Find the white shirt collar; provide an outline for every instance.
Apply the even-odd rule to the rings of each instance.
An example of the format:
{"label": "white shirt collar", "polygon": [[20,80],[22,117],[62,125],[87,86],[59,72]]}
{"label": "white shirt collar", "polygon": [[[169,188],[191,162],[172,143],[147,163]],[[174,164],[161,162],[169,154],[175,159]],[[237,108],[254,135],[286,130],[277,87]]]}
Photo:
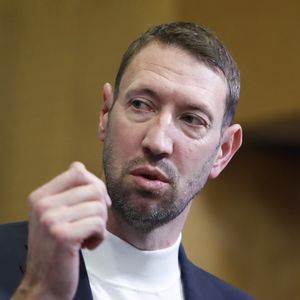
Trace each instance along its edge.
{"label": "white shirt collar", "polygon": [[162,290],[170,286],[180,278],[180,269],[178,259],[178,252],[181,239],[181,234],[173,245],[165,249],[150,251],[141,251],[108,231],[107,237],[96,250],[91,251],[87,250],[83,250],[84,259],[88,268],[88,272],[92,273],[94,277],[98,278],[112,284],[117,284],[126,287],[138,286],[140,290],[148,291],[158,290]]}

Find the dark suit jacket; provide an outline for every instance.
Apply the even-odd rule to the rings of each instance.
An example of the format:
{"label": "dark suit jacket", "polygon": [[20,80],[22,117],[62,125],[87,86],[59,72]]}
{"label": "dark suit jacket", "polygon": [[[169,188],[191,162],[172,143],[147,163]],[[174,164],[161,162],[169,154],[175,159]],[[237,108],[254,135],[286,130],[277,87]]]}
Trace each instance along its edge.
{"label": "dark suit jacket", "polygon": [[[24,274],[26,266],[27,244],[27,234],[28,236],[27,222],[19,222],[21,223],[5,224],[0,226],[0,300],[5,300],[10,298],[16,289]],[[179,253],[179,260],[181,268],[183,287],[186,300],[251,300],[253,298],[234,288],[212,275],[195,266],[187,258],[181,245]],[[92,300],[92,296],[87,273],[82,256],[80,254],[80,276],[78,288],[74,299],[79,300]]]}

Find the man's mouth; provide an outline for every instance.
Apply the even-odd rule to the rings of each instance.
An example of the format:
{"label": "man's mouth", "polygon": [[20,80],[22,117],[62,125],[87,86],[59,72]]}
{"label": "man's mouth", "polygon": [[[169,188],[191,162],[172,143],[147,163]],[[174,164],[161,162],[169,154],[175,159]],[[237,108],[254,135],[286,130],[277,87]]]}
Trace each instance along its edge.
{"label": "man's mouth", "polygon": [[158,180],[167,183],[170,181],[166,175],[160,170],[156,168],[146,167],[138,167],[130,172],[131,175],[136,176],[141,176],[147,179],[152,180]]}
{"label": "man's mouth", "polygon": [[133,170],[129,173],[133,178],[134,182],[141,188],[147,190],[159,190],[167,186],[170,182],[169,178],[160,170],[156,168],[145,166],[143,167],[138,167]]}

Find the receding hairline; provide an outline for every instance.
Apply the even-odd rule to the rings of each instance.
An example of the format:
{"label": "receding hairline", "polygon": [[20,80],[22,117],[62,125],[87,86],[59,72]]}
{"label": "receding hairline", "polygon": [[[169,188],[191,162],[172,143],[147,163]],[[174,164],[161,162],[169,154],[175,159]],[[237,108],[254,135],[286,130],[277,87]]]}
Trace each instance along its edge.
{"label": "receding hairline", "polygon": [[144,49],[154,44],[156,44],[159,46],[175,48],[179,49],[193,57],[200,63],[201,63],[216,74],[220,76],[226,85],[226,92],[224,100],[224,106],[226,109],[226,100],[230,92],[229,90],[229,86],[227,78],[222,69],[207,62],[202,56],[198,55],[197,55],[192,51],[177,43],[165,42],[167,41],[162,40],[158,37],[154,37],[142,45],[134,55],[132,55],[128,61],[120,79],[119,84],[116,92],[115,89],[117,87],[114,87],[114,101],[116,100],[119,94],[119,89],[122,84],[123,79],[129,67],[140,54]]}
{"label": "receding hairline", "polygon": [[195,57],[206,65],[212,70],[219,74],[223,73],[225,77],[228,90],[225,103],[225,109],[223,121],[224,125],[229,126],[233,121],[240,94],[240,74],[239,69],[233,57],[222,41],[211,31],[204,26],[191,22],[180,22],[165,23],[151,27],[132,42],[124,53],[117,72],[114,83],[115,89],[114,98],[118,97],[119,86],[127,67],[137,54],[152,41],[158,41],[163,44],[176,46],[181,48]]}

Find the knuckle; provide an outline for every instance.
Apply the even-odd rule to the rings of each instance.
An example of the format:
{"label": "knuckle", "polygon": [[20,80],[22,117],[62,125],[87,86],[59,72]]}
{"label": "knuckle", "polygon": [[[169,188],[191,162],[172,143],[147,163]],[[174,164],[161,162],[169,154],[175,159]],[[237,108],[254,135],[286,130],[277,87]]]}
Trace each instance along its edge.
{"label": "knuckle", "polygon": [[67,227],[62,224],[58,225],[50,226],[49,231],[51,235],[56,241],[63,242],[67,241],[68,234],[67,233]]}
{"label": "knuckle", "polygon": [[102,213],[102,209],[101,205],[99,201],[90,201],[85,204],[85,215],[88,217],[92,217],[96,216],[97,217],[101,215]]}
{"label": "knuckle", "polygon": [[102,190],[96,183],[92,183],[91,185],[93,190],[93,194],[95,197],[97,199],[102,197]]}
{"label": "knuckle", "polygon": [[47,197],[43,198],[38,200],[40,201],[34,201],[33,207],[32,207],[36,212],[38,216],[42,216],[46,212],[49,210],[50,206],[49,202]]}
{"label": "knuckle", "polygon": [[102,235],[102,233],[106,226],[106,221],[101,218],[95,218],[92,222],[91,226],[92,226],[94,232]]}
{"label": "knuckle", "polygon": [[76,165],[73,166],[71,170],[72,174],[72,176],[73,176],[76,183],[79,184],[87,181],[86,174],[85,170],[76,164]]}
{"label": "knuckle", "polygon": [[97,205],[94,210],[94,213],[97,217],[98,215],[101,219],[105,219],[106,221],[107,216],[107,212],[104,206],[102,205],[100,204],[102,203],[97,203]]}
{"label": "knuckle", "polygon": [[35,190],[28,195],[28,200],[30,207],[35,206],[37,202],[38,204],[40,201],[40,200],[48,196],[47,195],[47,194],[44,186],[41,187]]}
{"label": "knuckle", "polygon": [[100,183],[94,183],[95,190],[97,191],[97,199],[98,199],[102,200],[101,199],[105,201],[105,200],[107,196],[107,192],[105,184],[101,181]]}
{"label": "knuckle", "polygon": [[77,161],[73,161],[70,166],[70,169],[75,168],[79,168],[84,169],[85,168],[83,164],[81,162]]}
{"label": "knuckle", "polygon": [[101,190],[105,190],[106,192],[106,187],[105,183],[101,180],[99,180],[98,184]]}
{"label": "knuckle", "polygon": [[101,218],[102,219],[105,221],[107,220],[108,214],[106,205],[102,204],[104,205],[99,204],[99,208],[97,212],[98,214]]}
{"label": "knuckle", "polygon": [[51,227],[55,222],[55,221],[52,214],[49,212],[46,213],[41,216],[40,217],[40,221],[41,225],[47,228],[51,228]]}
{"label": "knuckle", "polygon": [[33,206],[38,199],[40,199],[40,195],[39,190],[34,190],[36,191],[31,192],[28,197],[28,201],[30,206]]}

